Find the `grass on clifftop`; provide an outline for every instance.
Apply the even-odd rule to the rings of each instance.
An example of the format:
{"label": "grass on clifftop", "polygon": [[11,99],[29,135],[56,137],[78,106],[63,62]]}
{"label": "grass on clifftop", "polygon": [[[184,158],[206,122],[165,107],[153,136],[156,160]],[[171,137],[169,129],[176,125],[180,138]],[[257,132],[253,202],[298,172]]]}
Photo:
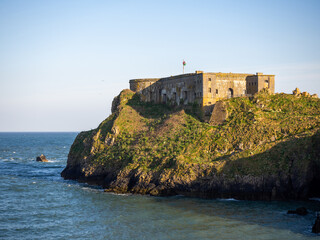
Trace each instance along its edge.
{"label": "grass on clifftop", "polygon": [[79,138],[75,142],[71,150],[84,158],[88,157],[93,165],[100,165],[106,168],[121,171],[136,169],[158,175],[191,179],[201,176],[209,176],[210,172],[218,174],[226,174],[231,177],[238,174],[258,175],[263,174],[273,174],[280,170],[285,171],[290,171],[290,159],[297,156],[289,156],[286,152],[295,152],[298,148],[302,165],[307,164],[312,155],[307,146],[313,143],[312,136],[319,130],[320,122],[320,102],[318,98],[300,97],[284,94],[278,94],[270,95],[265,92],[261,92],[252,98],[244,97],[226,100],[229,116],[225,123],[219,126],[212,126],[199,120],[191,114],[187,114],[184,110],[170,107],[165,105],[147,103],[140,101],[139,95],[129,90],[125,90],[120,93],[118,109],[94,130],[81,133]]}

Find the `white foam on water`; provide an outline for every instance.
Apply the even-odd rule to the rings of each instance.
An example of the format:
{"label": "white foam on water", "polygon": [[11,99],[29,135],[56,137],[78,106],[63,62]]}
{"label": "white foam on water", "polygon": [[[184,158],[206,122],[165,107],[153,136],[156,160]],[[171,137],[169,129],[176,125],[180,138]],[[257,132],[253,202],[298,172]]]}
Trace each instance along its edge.
{"label": "white foam on water", "polygon": [[223,201],[241,201],[233,198],[231,198],[223,199],[220,198],[216,200]]}
{"label": "white foam on water", "polygon": [[32,182],[32,184],[36,184],[36,182]]}
{"label": "white foam on water", "polygon": [[97,189],[89,187],[81,187],[81,189],[86,191],[93,192],[100,192],[101,190],[102,189]]}
{"label": "white foam on water", "polygon": [[112,195],[123,196],[130,196],[133,194],[129,193],[120,193],[108,192],[104,192]]}

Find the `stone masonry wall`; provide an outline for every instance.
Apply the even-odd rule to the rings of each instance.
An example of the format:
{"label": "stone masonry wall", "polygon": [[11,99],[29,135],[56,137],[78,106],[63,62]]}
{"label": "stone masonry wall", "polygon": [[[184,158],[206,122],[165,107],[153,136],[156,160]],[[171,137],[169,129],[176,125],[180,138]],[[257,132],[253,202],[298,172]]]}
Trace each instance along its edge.
{"label": "stone masonry wall", "polygon": [[207,115],[212,112],[213,104],[222,99],[226,99],[227,98],[245,96],[246,94],[246,79],[249,74],[245,74],[223,73],[204,73],[204,81],[203,90],[204,94],[203,101],[203,107]]}
{"label": "stone masonry wall", "polygon": [[140,79],[130,80],[130,90],[141,93],[142,97],[142,100],[147,101],[158,103],[168,103],[172,105],[178,105],[182,104],[186,105],[190,103],[198,103],[200,106],[202,103],[202,73],[198,74],[187,74],[170,77],[166,78],[156,79]]}
{"label": "stone masonry wall", "polygon": [[264,88],[269,88],[272,93],[274,93],[274,75],[263,75],[262,73],[252,74],[224,73],[204,73],[201,71],[196,71],[196,73],[185,74],[163,78],[158,78],[138,79],[130,80],[130,89],[141,94],[143,100],[148,102],[163,103],[174,105],[186,105],[195,103],[202,107],[206,115],[211,114],[214,104],[219,100],[233,97],[250,96]]}

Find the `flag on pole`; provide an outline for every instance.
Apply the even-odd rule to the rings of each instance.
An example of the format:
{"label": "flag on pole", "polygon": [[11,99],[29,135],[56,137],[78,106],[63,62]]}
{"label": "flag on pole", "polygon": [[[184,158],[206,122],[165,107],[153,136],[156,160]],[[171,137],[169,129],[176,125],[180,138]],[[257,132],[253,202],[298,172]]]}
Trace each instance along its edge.
{"label": "flag on pole", "polygon": [[184,68],[186,64],[186,63],[183,59],[183,75],[184,73]]}

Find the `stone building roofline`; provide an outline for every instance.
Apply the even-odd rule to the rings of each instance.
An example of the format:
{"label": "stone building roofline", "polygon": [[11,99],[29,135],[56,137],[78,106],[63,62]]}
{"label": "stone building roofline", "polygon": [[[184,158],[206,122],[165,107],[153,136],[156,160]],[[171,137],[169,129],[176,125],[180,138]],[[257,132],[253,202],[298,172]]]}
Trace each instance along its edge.
{"label": "stone building roofline", "polygon": [[202,74],[203,72],[199,73],[191,73],[176,75],[167,77],[157,78],[149,78],[133,79],[128,82],[144,82],[157,81],[163,79],[174,79],[183,77],[187,76],[191,76],[199,74]]}
{"label": "stone building roofline", "polygon": [[167,77],[159,78],[149,78],[133,79],[128,82],[155,82],[159,80],[171,80],[183,77],[190,76],[198,75],[203,74],[210,74],[215,75],[221,77],[234,77],[257,76],[267,76],[274,77],[275,75],[268,74],[264,74],[260,72],[255,73],[257,74],[247,73],[231,73],[233,72],[228,73],[216,72],[211,72],[195,71],[195,73],[191,73],[176,75]]}
{"label": "stone building roofline", "polygon": [[150,82],[154,81],[155,82],[161,79],[162,78],[144,78],[140,79],[132,79],[129,81],[130,83],[133,82]]}
{"label": "stone building roofline", "polygon": [[236,73],[228,72],[230,73],[215,72],[205,72],[205,74],[209,74],[222,75],[241,75],[239,76],[244,75],[254,75],[256,74],[248,73]]}
{"label": "stone building roofline", "polygon": [[223,77],[224,76],[274,76],[276,75],[266,74],[265,74],[257,72],[256,74],[248,73],[235,73],[229,72],[231,73],[214,72],[207,72],[203,74],[212,74]]}

